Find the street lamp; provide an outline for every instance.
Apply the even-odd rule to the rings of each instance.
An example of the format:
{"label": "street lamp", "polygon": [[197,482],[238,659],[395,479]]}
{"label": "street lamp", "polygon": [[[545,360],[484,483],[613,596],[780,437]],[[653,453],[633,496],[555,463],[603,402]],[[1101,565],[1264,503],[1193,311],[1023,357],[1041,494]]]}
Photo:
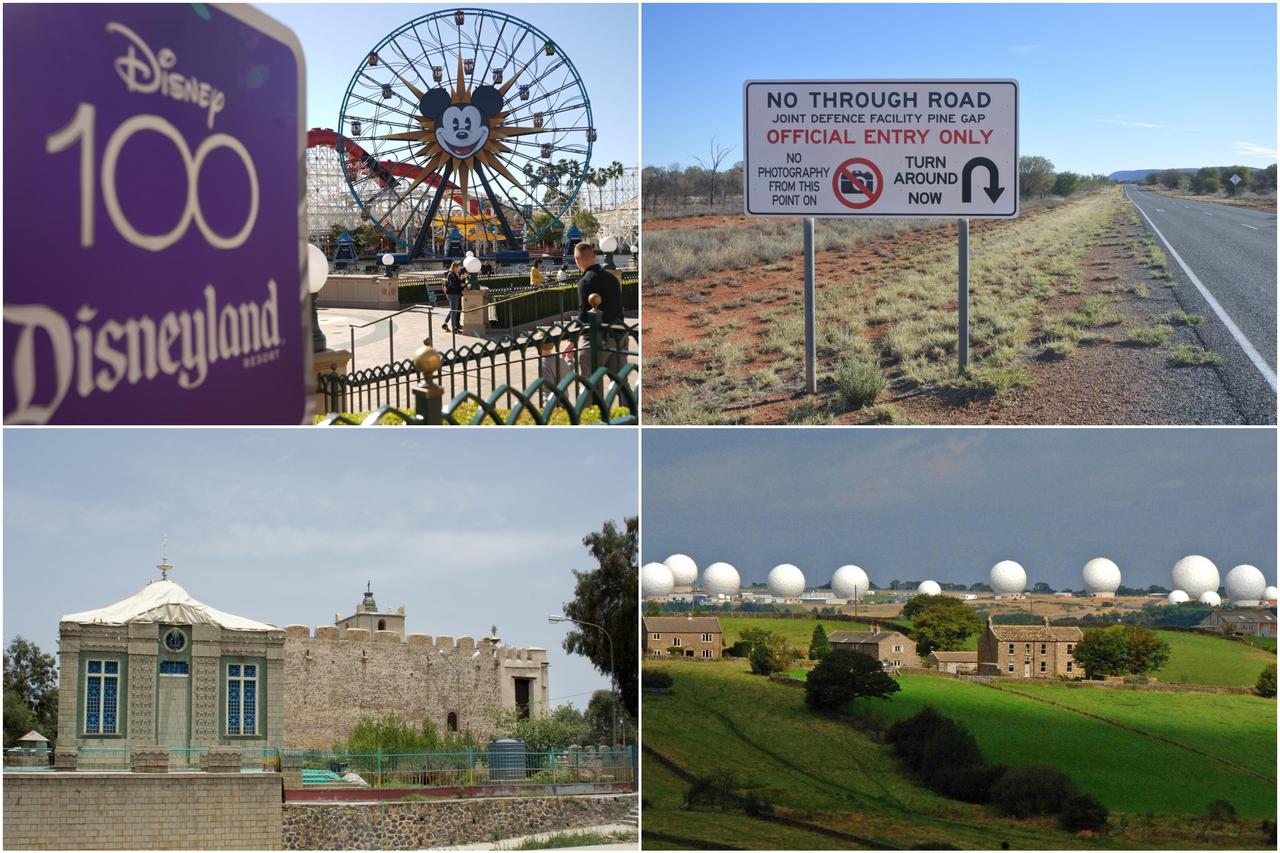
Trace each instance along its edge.
{"label": "street lamp", "polygon": [[554,624],[565,622],[596,628],[604,634],[609,644],[612,706],[611,723],[611,742],[612,748],[617,749],[617,728],[618,698],[617,683],[612,642],[610,634],[603,626],[593,623],[573,619],[563,614],[553,614],[548,617],[549,623]]}
{"label": "street lamp", "polygon": [[328,260],[317,246],[311,243],[307,243],[307,279],[311,305],[311,317],[313,329],[313,352],[324,352],[327,348],[327,341],[319,325],[317,303],[319,293],[323,288],[327,280],[329,268]]}

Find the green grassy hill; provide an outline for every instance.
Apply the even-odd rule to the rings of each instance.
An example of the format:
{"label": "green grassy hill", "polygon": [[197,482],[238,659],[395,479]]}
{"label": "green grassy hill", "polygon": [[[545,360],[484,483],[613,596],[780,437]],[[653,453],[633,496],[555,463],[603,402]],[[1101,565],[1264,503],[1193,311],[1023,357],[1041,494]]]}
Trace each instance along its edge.
{"label": "green grassy hill", "polygon": [[870,631],[870,623],[847,621],[824,620],[816,618],[799,619],[737,616],[728,616],[720,615],[720,620],[726,649],[740,639],[743,629],[758,628],[786,637],[789,642],[803,652],[807,652],[814,628],[821,623],[827,633],[840,630],[851,631]]}
{"label": "green grassy hill", "polygon": [[[815,716],[805,707],[802,690],[751,675],[741,660],[719,662],[646,661],[645,666],[671,671],[676,683],[670,694],[644,696],[644,744],[685,770],[702,776],[726,768],[773,804],[790,826],[738,813],[683,809],[687,781],[646,754],[644,758],[644,829],[676,841],[645,838],[645,848],[725,845],[742,848],[796,849],[870,846],[804,829],[807,824],[902,849],[920,845],[991,849],[1006,840],[1012,848],[1060,849],[1082,847],[1150,848],[1266,847],[1255,820],[1205,832],[1203,814],[1210,800],[1222,796],[1246,816],[1275,816],[1275,703],[1247,696],[1142,694],[1176,701],[1166,708],[1130,706],[1133,691],[1107,691],[1051,685],[1019,685],[1025,691],[1050,690],[1042,696],[923,675],[902,677],[903,691],[890,700],[866,703],[878,717],[894,720],[930,703],[967,724],[994,761],[1059,765],[1116,811],[1111,834],[1093,839],[1061,833],[1050,821],[1012,821],[994,817],[987,809],[942,798],[914,784],[902,773],[891,749],[847,722]],[[1146,716],[1154,718],[1151,735],[1120,728]],[[1042,701],[1047,698],[1110,718],[1114,723]],[[1214,717],[1235,722],[1210,726]]]}
{"label": "green grassy hill", "polygon": [[1270,652],[1264,648],[1209,635],[1174,631],[1156,631],[1171,647],[1170,662],[1154,674],[1162,681],[1221,686],[1253,686],[1265,665],[1276,662],[1274,647]]}

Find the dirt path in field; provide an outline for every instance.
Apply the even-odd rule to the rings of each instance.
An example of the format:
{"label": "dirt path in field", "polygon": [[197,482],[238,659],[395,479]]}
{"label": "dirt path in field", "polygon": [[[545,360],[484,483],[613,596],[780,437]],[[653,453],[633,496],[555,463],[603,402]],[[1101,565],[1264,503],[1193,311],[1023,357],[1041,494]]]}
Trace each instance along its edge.
{"label": "dirt path in field", "polygon": [[[890,382],[873,406],[854,411],[837,410],[833,382],[820,382],[817,400],[803,394],[803,360],[795,354],[761,355],[759,346],[769,325],[765,312],[782,307],[802,318],[803,260],[795,257],[741,271],[713,271],[681,281],[644,286],[646,397],[659,404],[670,395],[710,391],[722,423],[774,424],[795,421],[797,414],[818,408],[824,422],[857,424],[882,422],[952,424],[1235,424],[1246,420],[1213,366],[1172,367],[1168,355],[1178,344],[1199,344],[1193,327],[1175,323],[1166,344],[1148,347],[1129,341],[1131,328],[1152,327],[1180,309],[1165,272],[1149,268],[1133,255],[1130,241],[1146,237],[1142,224],[1133,221],[1130,205],[1117,203],[1105,233],[1089,247],[1080,292],[1055,294],[1040,305],[1040,320],[1077,310],[1089,297],[1106,297],[1116,322],[1089,330],[1088,339],[1066,358],[1027,354],[1018,364],[1032,379],[1032,387],[1014,388],[998,395],[931,386],[916,387],[905,381],[897,365],[882,357],[880,367]],[[858,304],[872,304],[878,286],[888,285],[931,252],[954,251],[955,227],[950,225],[819,253],[816,263],[821,326],[823,293],[834,288],[861,287]],[[676,228],[742,228],[752,224],[746,217],[700,216],[645,223],[646,231]],[[697,344],[719,334],[740,350],[733,377],[717,378],[715,362]],[[1015,224],[1007,221],[973,221],[972,235],[996,233]],[[876,344],[892,323],[859,328],[867,339]],[[1054,213],[1043,208],[1022,214],[1021,225]],[[836,358],[819,356],[819,377],[832,372]],[[975,293],[983,284],[976,279],[970,283]]]}

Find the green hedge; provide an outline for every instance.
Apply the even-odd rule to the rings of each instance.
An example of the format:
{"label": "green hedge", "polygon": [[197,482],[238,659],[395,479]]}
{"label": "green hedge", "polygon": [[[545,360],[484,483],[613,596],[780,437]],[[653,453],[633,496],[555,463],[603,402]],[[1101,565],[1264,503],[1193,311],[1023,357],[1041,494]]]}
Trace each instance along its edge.
{"label": "green hedge", "polygon": [[[577,284],[539,289],[517,299],[495,305],[496,328],[507,328],[535,322],[560,314],[562,304],[567,313],[576,314],[578,307]],[[623,277],[621,283],[623,306],[626,311],[638,309],[639,291],[638,277]]]}

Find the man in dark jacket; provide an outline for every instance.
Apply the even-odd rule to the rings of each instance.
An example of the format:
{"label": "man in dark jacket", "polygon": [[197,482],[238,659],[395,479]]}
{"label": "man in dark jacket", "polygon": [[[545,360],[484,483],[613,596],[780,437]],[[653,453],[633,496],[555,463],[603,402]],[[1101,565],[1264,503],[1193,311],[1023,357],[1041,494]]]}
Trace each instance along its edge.
{"label": "man in dark jacket", "polygon": [[591,243],[581,242],[574,247],[574,263],[584,273],[579,282],[580,309],[579,320],[585,323],[588,319],[588,313],[591,309],[589,298],[592,293],[599,294],[601,301],[600,307],[602,323],[613,324],[624,322],[621,287],[619,280],[595,261],[595,248]]}

